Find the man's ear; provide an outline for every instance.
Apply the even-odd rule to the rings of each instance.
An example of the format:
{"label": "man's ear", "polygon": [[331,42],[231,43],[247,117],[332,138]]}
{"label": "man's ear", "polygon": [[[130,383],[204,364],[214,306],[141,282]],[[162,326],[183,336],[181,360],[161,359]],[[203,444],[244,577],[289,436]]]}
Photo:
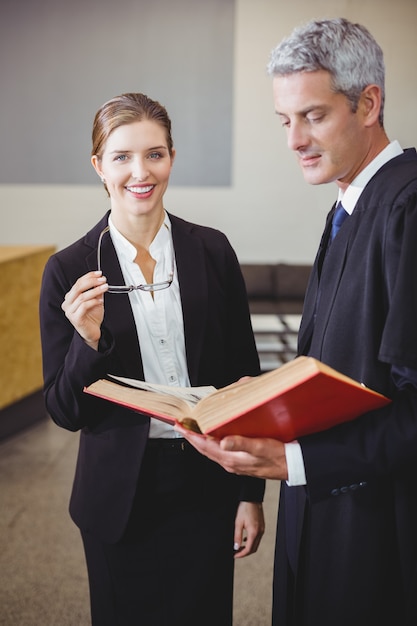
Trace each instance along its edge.
{"label": "man's ear", "polygon": [[371,84],[364,88],[360,96],[358,108],[363,116],[365,126],[369,127],[379,122],[379,116],[382,103],[382,99],[381,88],[375,84]]}

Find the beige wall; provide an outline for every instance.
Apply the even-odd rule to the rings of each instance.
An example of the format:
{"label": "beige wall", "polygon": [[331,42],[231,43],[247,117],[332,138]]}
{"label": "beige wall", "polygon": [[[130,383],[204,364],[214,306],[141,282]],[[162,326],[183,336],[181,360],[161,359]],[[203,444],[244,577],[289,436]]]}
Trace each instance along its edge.
{"label": "beige wall", "polygon": [[[343,16],[366,25],[384,48],[387,73],[387,97],[385,123],[390,138],[399,140],[405,148],[417,144],[417,83],[416,78],[417,44],[415,29],[417,21],[417,0],[268,0],[267,0],[236,0],[234,134],[233,183],[229,188],[191,188],[171,187],[166,196],[166,209],[187,219],[216,227],[226,232],[242,261],[273,261],[308,262],[313,259],[325,216],[336,194],[334,186],[309,187],[303,180],[295,160],[286,147],[284,134],[273,111],[270,80],[265,69],[270,51],[280,39],[291,31],[294,26],[311,18]],[[81,235],[101,216],[109,203],[100,186],[23,186],[1,185],[0,190],[0,209],[2,221],[0,244],[51,244],[62,247]]]}

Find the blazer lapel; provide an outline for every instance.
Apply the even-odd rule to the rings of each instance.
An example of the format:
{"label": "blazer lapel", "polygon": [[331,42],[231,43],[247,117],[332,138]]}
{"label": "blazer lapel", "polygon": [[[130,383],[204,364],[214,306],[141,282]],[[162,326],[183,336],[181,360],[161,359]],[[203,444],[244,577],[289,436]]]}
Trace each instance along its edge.
{"label": "blazer lapel", "polygon": [[[206,269],[204,248],[199,238],[193,235],[193,225],[174,216],[170,215],[183,314],[186,354],[190,384],[197,385],[204,333],[207,321],[208,281]],[[143,368],[135,325],[128,295],[105,294],[105,316],[103,325],[108,325],[115,337],[119,360],[125,371],[124,375],[137,378],[143,378]],[[110,284],[122,284],[124,279],[110,236],[106,234],[102,242],[102,269]],[[86,259],[89,270],[97,269],[97,244],[101,230],[106,227],[108,220],[108,213],[102,221],[87,234],[86,239],[92,250]]]}
{"label": "blazer lapel", "polygon": [[170,215],[178,276],[183,314],[186,354],[189,376],[192,385],[198,385],[198,374],[204,334],[207,321],[207,311],[208,289],[204,250],[200,240],[192,234],[192,225]]}
{"label": "blazer lapel", "polygon": [[[115,340],[116,349],[118,360],[122,365],[123,371],[120,375],[143,379],[143,367],[140,353],[140,349],[133,315],[128,294],[106,294],[105,296],[105,312],[103,327],[109,327]],[[103,273],[110,284],[120,285],[124,283],[124,279],[110,235],[106,233],[103,238],[101,249],[101,262]],[[89,270],[97,269],[97,245],[100,233],[108,225],[108,214],[86,236],[88,243],[93,249],[86,259]]]}

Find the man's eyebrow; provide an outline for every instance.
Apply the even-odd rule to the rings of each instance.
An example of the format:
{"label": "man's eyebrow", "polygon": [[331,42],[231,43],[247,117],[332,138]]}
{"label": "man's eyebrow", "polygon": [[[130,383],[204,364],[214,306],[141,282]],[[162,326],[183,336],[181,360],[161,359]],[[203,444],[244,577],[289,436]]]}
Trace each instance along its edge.
{"label": "man's eyebrow", "polygon": [[[319,110],[322,111],[328,110],[326,106],[322,104],[314,104],[298,111],[296,111],[296,115],[299,115],[304,116],[311,112]],[[278,111],[276,109],[275,113],[279,116],[287,117],[289,116],[287,113]]]}

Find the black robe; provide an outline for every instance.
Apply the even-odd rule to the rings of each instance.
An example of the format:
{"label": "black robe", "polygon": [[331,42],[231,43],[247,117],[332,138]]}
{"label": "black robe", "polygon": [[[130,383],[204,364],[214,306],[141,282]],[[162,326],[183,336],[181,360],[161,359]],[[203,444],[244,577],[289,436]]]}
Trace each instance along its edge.
{"label": "black robe", "polygon": [[411,385],[399,388],[392,383],[391,366],[417,370],[417,155],[413,148],[385,164],[367,184],[351,217],[347,219],[329,249],[328,240],[333,210],[330,212],[307,290],[299,339],[299,353],[311,355],[370,387],[393,398],[390,406],[363,416],[351,423],[300,440],[307,477],[307,487],[291,488],[284,484],[281,490],[274,584],[274,626],[369,626],[417,624],[417,390]]}

